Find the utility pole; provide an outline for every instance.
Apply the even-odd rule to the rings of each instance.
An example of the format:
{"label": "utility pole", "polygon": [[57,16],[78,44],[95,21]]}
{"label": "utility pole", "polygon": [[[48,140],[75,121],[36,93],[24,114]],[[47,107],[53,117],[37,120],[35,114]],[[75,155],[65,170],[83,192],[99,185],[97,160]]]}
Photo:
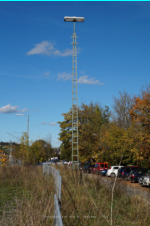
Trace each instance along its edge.
{"label": "utility pole", "polygon": [[28,140],[28,155],[29,153],[29,114],[28,117],[28,124],[27,128]]}

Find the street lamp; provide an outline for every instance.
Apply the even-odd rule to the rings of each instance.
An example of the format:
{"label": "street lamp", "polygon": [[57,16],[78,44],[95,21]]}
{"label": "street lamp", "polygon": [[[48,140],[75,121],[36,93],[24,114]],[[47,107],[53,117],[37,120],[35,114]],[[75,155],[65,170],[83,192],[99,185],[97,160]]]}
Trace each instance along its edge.
{"label": "street lamp", "polygon": [[72,16],[74,17],[66,16],[64,18],[65,23],[66,22],[84,22],[84,17],[78,17]]}
{"label": "street lamp", "polygon": [[72,169],[74,169],[78,167],[79,158],[78,157],[78,108],[77,91],[77,50],[76,46],[77,44],[76,39],[75,26],[75,22],[84,22],[84,17],[78,17],[72,16],[74,17],[66,16],[64,18],[65,23],[66,22],[74,22],[74,30],[72,38],[73,38],[72,49]]}
{"label": "street lamp", "polygon": [[18,116],[28,116],[27,130],[28,138],[28,153],[29,151],[29,114],[15,114]]}

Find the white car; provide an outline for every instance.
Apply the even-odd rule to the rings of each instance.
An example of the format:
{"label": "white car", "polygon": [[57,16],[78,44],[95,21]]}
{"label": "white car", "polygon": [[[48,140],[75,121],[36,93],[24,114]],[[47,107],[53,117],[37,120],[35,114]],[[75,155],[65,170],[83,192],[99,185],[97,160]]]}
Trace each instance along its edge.
{"label": "white car", "polygon": [[110,167],[109,167],[107,171],[106,176],[114,177],[118,176],[118,170],[122,167],[124,166],[112,166]]}
{"label": "white car", "polygon": [[68,165],[72,165],[72,161],[70,161],[69,160]]}
{"label": "white car", "polygon": [[64,165],[68,165],[68,162],[66,161],[63,162]]}

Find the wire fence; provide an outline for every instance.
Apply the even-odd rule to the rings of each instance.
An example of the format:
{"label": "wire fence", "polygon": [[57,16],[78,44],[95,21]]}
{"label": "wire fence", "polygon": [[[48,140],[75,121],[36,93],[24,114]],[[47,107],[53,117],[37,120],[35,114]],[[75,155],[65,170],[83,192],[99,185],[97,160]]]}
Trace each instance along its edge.
{"label": "wire fence", "polygon": [[61,179],[60,172],[61,171],[57,170],[48,164],[52,164],[48,162],[48,163],[43,164],[43,174],[50,175],[52,175],[54,179],[56,191],[56,194],[54,196],[54,212],[55,222],[55,226],[63,226],[62,218],[61,215],[60,211],[61,203]]}
{"label": "wire fence", "polygon": [[60,211],[60,207],[58,203],[57,195],[55,193],[54,198],[54,207],[55,221],[55,226],[63,226],[63,225],[62,219]]}

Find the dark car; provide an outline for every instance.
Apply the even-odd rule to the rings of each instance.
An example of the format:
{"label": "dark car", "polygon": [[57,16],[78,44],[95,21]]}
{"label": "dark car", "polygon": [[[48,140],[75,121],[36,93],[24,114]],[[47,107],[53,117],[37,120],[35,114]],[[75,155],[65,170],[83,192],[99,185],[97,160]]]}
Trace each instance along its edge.
{"label": "dark car", "polygon": [[106,170],[100,171],[99,170],[98,175],[105,176],[106,176],[107,170],[109,169],[104,169]]}
{"label": "dark car", "polygon": [[60,160],[58,159],[52,159],[51,162],[60,162]]}
{"label": "dark car", "polygon": [[79,162],[79,170],[83,170],[84,166],[84,163]]}
{"label": "dark car", "polygon": [[150,169],[147,169],[141,168],[139,169],[138,169],[133,172],[132,173],[130,178],[131,180],[131,182],[138,182],[138,179],[147,173],[150,172]]}
{"label": "dark car", "polygon": [[142,176],[138,178],[138,183],[141,185],[143,185],[143,180],[145,176],[149,176],[150,174],[150,170],[148,170],[148,172],[143,175]]}
{"label": "dark car", "polygon": [[39,166],[43,166],[43,164],[47,163],[45,162],[40,162],[35,165]]}
{"label": "dark car", "polygon": [[90,165],[89,168],[89,172],[87,173],[92,173],[92,171],[95,166],[96,165]]}
{"label": "dark car", "polygon": [[126,167],[122,167],[118,172],[118,177],[123,179],[130,180],[130,178],[131,174],[137,169],[141,167],[137,166],[124,166]]}
{"label": "dark car", "polygon": [[83,172],[87,173],[91,173],[92,169],[93,167],[94,169],[94,165],[86,164],[83,169]]}

